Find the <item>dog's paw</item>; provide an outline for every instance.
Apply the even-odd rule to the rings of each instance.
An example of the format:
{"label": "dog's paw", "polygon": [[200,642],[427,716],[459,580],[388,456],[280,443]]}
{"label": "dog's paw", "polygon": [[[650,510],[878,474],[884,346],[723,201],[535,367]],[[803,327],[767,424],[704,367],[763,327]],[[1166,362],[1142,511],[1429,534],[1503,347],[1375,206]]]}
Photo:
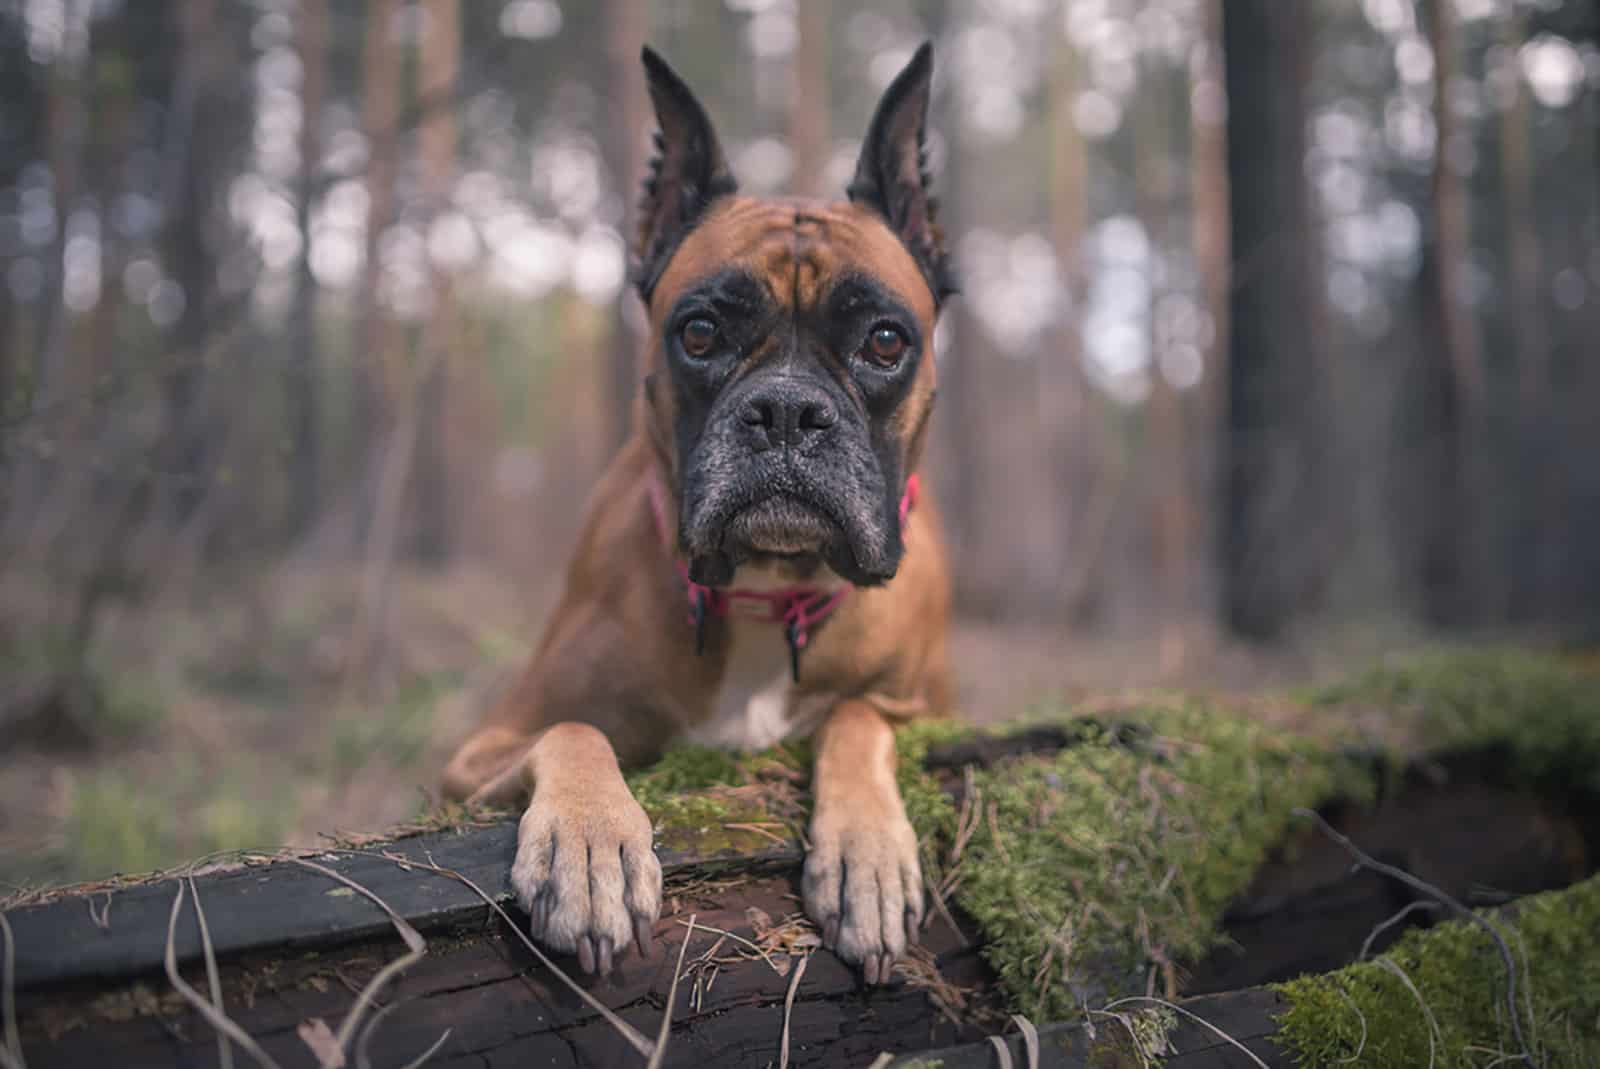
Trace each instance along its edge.
{"label": "dog's paw", "polygon": [[914,941],[923,915],[923,892],[916,836],[897,797],[874,804],[819,807],[810,829],[811,847],[804,866],[803,897],[808,914],[822,928],[824,944],[848,963],[861,965],[868,984],[888,982],[894,964]]}
{"label": "dog's paw", "polygon": [[576,953],[583,972],[607,974],[631,942],[648,958],[653,929],[660,912],[662,877],[660,865],[654,852],[650,820],[619,777],[613,785],[555,786],[537,791],[522,818],[511,882],[518,898],[530,916],[530,930],[534,939],[552,950]]}

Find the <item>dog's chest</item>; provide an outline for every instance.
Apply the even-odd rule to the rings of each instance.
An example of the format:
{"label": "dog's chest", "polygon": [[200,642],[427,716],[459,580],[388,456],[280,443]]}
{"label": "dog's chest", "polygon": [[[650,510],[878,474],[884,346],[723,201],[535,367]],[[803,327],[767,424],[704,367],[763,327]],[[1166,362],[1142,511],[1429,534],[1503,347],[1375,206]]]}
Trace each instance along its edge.
{"label": "dog's chest", "polygon": [[686,732],[687,742],[729,749],[750,750],[764,749],[813,727],[803,707],[811,702],[797,702],[788,646],[781,627],[757,622],[734,627],[722,680],[708,717]]}

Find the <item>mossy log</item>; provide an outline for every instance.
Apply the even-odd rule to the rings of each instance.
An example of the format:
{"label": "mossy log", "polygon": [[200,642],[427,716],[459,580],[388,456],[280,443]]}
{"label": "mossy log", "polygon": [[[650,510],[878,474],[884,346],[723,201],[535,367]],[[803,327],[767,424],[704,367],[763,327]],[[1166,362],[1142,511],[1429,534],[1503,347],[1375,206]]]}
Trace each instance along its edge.
{"label": "mossy log", "polygon": [[[1473,1065],[1508,1049],[1506,1021],[1495,1019],[1498,962],[1457,928],[1416,910],[1366,948],[1400,966],[1430,1010],[1411,1012],[1387,965],[1352,965],[1373,931],[1419,896],[1391,879],[1351,868],[1346,852],[1292,814],[1312,806],[1368,851],[1473,904],[1491,904],[1556,887],[1512,933],[1523,949],[1526,1003],[1542,1066],[1591,1065],[1600,1040],[1600,979],[1593,971],[1600,883],[1589,879],[1600,847],[1600,693],[1593,677],[1558,661],[1502,655],[1438,659],[1386,670],[1291,703],[1307,717],[1291,731],[1193,699],[1163,698],[979,733],[944,723],[901,733],[901,785],[923,841],[925,874],[944,899],[923,933],[924,947],[887,988],[868,990],[818,943],[798,904],[799,833],[807,815],[804,744],[748,757],[685,749],[631,779],[655,821],[669,887],[655,957],[583,986],[644,1035],[657,1034],[691,915],[696,925],[675,999],[665,1065],[776,1065],[786,1023],[790,1065],[866,1065],[887,1051],[903,1065],[995,1065],[989,1036],[1007,1032],[1018,1065],[1029,1064],[1011,1014],[1039,1022],[1044,1066],[1251,1065],[1292,1065]],[[406,1065],[449,1031],[428,1066],[644,1064],[625,1039],[530,953],[462,876],[524,924],[505,886],[515,827],[507,819],[448,812],[450,827],[288,859],[240,861],[182,882],[172,874],[63,891],[9,907],[23,1048],[30,1066],[219,1064],[215,1035],[163,969],[180,884],[190,888],[169,942],[180,975],[203,995],[209,988],[194,900],[204,907],[225,1013],[281,1065],[315,1065],[320,1021],[336,1032],[364,988],[407,947],[371,893],[423,935],[427,953],[385,985],[346,1054],[350,1064]],[[1153,993],[1208,1023],[1144,1000]]]}

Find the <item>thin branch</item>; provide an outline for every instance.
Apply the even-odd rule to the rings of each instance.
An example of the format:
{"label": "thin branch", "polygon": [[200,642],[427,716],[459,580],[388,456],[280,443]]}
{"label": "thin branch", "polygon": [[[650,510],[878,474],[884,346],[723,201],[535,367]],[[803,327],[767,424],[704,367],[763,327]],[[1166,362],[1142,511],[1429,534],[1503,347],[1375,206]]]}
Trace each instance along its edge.
{"label": "thin branch", "polygon": [[556,965],[532,940],[497,901],[472,880],[460,872],[402,856],[368,851],[339,849],[320,852],[372,858],[386,861],[408,870],[413,868],[456,880],[468,888],[508,925],[535,958],[619,1033],[641,1056],[650,1057],[655,1045],[633,1026],[624,1020]]}
{"label": "thin branch", "polygon": [[1430,1007],[1415,984],[1404,970],[1389,957],[1384,956],[1376,959],[1376,964],[1394,974],[1413,996],[1422,1010],[1428,1027],[1429,1053],[1428,1069],[1433,1069],[1437,1055],[1437,1048],[1442,1039],[1437,1021]]}
{"label": "thin branch", "polygon": [[5,1063],[5,1069],[26,1069],[26,1061],[22,1051],[18,1032],[15,1000],[14,935],[5,913],[0,911],[0,934],[3,938],[3,963],[0,967],[0,1017],[3,1021],[3,1044],[0,1048],[0,1053]]}
{"label": "thin branch", "polygon": [[649,1055],[647,1069],[660,1069],[667,1048],[676,993],[682,974],[685,955],[695,929],[696,914],[691,914],[675,967],[666,1002],[653,1051]]}
{"label": "thin branch", "polygon": [[1103,1010],[1110,1011],[1117,1006],[1133,1002],[1151,1003],[1174,1011],[1195,1021],[1240,1051],[1261,1069],[1271,1069],[1265,1062],[1238,1040],[1215,1025],[1177,1003],[1151,996],[1129,996],[1107,1004]]}
{"label": "thin branch", "polygon": [[360,992],[334,1037],[340,1051],[344,1052],[350,1050],[350,1042],[363,1015],[374,1000],[377,994],[392,978],[422,959],[426,953],[426,942],[414,928],[371,890],[329,868],[303,858],[292,858],[295,863],[337,881],[369,899],[385,913],[408,948],[408,953],[390,962],[377,972]]}
{"label": "thin branch", "polygon": [[225,1033],[250,1054],[260,1065],[273,1069],[282,1069],[279,1065],[254,1039],[217,1007],[213,1006],[183,979],[177,968],[175,944],[176,923],[181,911],[186,888],[183,881],[179,879],[177,892],[171,909],[164,956],[164,966],[167,977],[179,993],[213,1028]]}
{"label": "thin branch", "polygon": [[[767,951],[749,939],[719,928],[705,925],[697,925],[700,930],[723,936],[742,944],[757,953],[775,972],[782,973]],[[693,924],[693,916],[689,922],[676,921],[679,925]]]}
{"label": "thin branch", "polygon": [[1040,1069],[1040,1050],[1038,1033],[1036,1027],[1025,1017],[1019,1014],[1012,1014],[1011,1019],[1018,1027],[1023,1037],[1028,1069]]}
{"label": "thin branch", "polygon": [[1518,970],[1509,946],[1498,930],[1479,914],[1469,909],[1443,890],[1397,867],[1378,861],[1358,848],[1349,838],[1336,830],[1317,812],[1298,806],[1292,813],[1310,819],[1331,839],[1354,857],[1359,865],[1396,880],[1418,892],[1434,899],[1459,916],[1483,929],[1490,937],[1499,951],[1507,978],[1506,1002],[1514,1035],[1524,1063],[1532,1068],[1539,1065],[1524,1036],[1516,996]]}
{"label": "thin branch", "polygon": [[793,973],[784,1001],[784,1015],[780,1041],[778,1069],[789,1069],[791,1021],[793,1006],[799,984],[810,959],[810,954],[800,959]]}
{"label": "thin branch", "polygon": [[[193,899],[201,938],[203,955],[207,975],[208,987],[213,1005],[222,1011],[224,1003],[214,948],[199,895],[192,874],[187,877],[190,895]],[[219,1030],[216,1035],[220,1069],[233,1069],[232,1049],[226,1035]],[[108,895],[107,910],[110,900]]]}
{"label": "thin branch", "polygon": [[1424,909],[1433,910],[1440,908],[1437,902],[1417,900],[1404,907],[1372,929],[1364,941],[1358,954],[1357,961],[1363,961],[1367,959],[1374,943],[1381,934],[1401,921],[1413,912]]}
{"label": "thin branch", "polygon": [[1338,1064],[1347,1064],[1357,1062],[1364,1050],[1368,1037],[1368,1026],[1367,1019],[1357,1003],[1343,988],[1336,985],[1334,989],[1347,1003],[1355,1013],[1361,1026],[1361,1036],[1356,1049],[1349,1057],[1338,1060]]}

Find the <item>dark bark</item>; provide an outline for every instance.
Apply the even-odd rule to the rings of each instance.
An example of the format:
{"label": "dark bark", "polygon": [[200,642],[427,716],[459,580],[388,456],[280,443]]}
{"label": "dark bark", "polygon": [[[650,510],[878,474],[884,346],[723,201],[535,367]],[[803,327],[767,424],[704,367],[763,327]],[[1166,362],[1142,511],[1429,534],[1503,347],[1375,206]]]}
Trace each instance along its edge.
{"label": "dark bark", "polygon": [[[449,557],[455,541],[456,496],[450,492],[449,397],[459,335],[458,313],[452,269],[435,263],[431,268],[433,305],[422,335],[417,404],[419,432],[416,457],[413,549],[421,559],[435,564]],[[425,99],[447,98],[455,88],[459,66],[461,12],[459,0],[427,0],[428,31],[421,44],[420,91]],[[457,167],[457,131],[454,113],[445,108],[428,115],[419,132],[419,158],[423,192],[427,200],[429,218],[437,218],[448,210]]]}
{"label": "dark bark", "polygon": [[1430,186],[1432,212],[1417,285],[1422,299],[1424,347],[1415,356],[1421,365],[1418,417],[1423,469],[1421,488],[1426,496],[1421,518],[1419,570],[1421,609],[1427,622],[1444,628],[1469,623],[1479,611],[1481,593],[1475,557],[1482,536],[1475,491],[1474,435],[1484,384],[1483,363],[1472,313],[1461,304],[1462,274],[1470,258],[1466,190],[1450,159],[1457,128],[1448,98],[1454,48],[1448,0],[1423,0],[1426,28],[1434,54],[1434,107],[1437,136]]}
{"label": "dark bark", "polygon": [[1320,481],[1318,306],[1315,263],[1320,244],[1304,175],[1306,100],[1310,12],[1307,5],[1267,0],[1224,0],[1222,11],[1229,115],[1228,160],[1234,285],[1229,315],[1231,355],[1223,430],[1220,564],[1224,623],[1238,636],[1261,640],[1280,637],[1296,615],[1314,604],[1324,563]]}
{"label": "dark bark", "polygon": [[289,377],[287,386],[291,441],[288,530],[291,538],[305,534],[319,507],[322,456],[319,411],[319,399],[322,367],[318,352],[317,283],[311,268],[312,236],[311,214],[320,177],[322,153],[321,121],[327,77],[329,14],[326,0],[302,0],[296,13],[298,44],[303,73],[301,89],[300,178],[297,202],[298,224],[302,241],[290,316],[292,353],[287,363]]}
{"label": "dark bark", "polygon": [[171,106],[166,151],[169,178],[165,214],[164,256],[183,294],[183,309],[172,332],[170,366],[165,382],[165,439],[159,461],[166,485],[164,512],[180,527],[196,516],[210,478],[211,430],[202,404],[216,262],[210,239],[219,192],[228,180],[221,161],[229,117],[221,80],[226,70],[228,48],[217,24],[217,0],[187,0],[174,8],[175,30],[181,50]]}
{"label": "dark bark", "polygon": [[399,119],[401,83],[401,54],[392,28],[400,6],[397,0],[366,0],[361,98],[362,128],[369,146],[365,180],[368,197],[363,270],[357,286],[353,348],[350,362],[351,494],[355,504],[353,539],[357,546],[365,545],[376,508],[377,471],[384,458],[374,443],[382,443],[395,424],[392,410],[395,393],[393,365],[402,358],[400,333],[384,313],[379,300],[381,237],[394,220],[397,162],[400,148]]}

